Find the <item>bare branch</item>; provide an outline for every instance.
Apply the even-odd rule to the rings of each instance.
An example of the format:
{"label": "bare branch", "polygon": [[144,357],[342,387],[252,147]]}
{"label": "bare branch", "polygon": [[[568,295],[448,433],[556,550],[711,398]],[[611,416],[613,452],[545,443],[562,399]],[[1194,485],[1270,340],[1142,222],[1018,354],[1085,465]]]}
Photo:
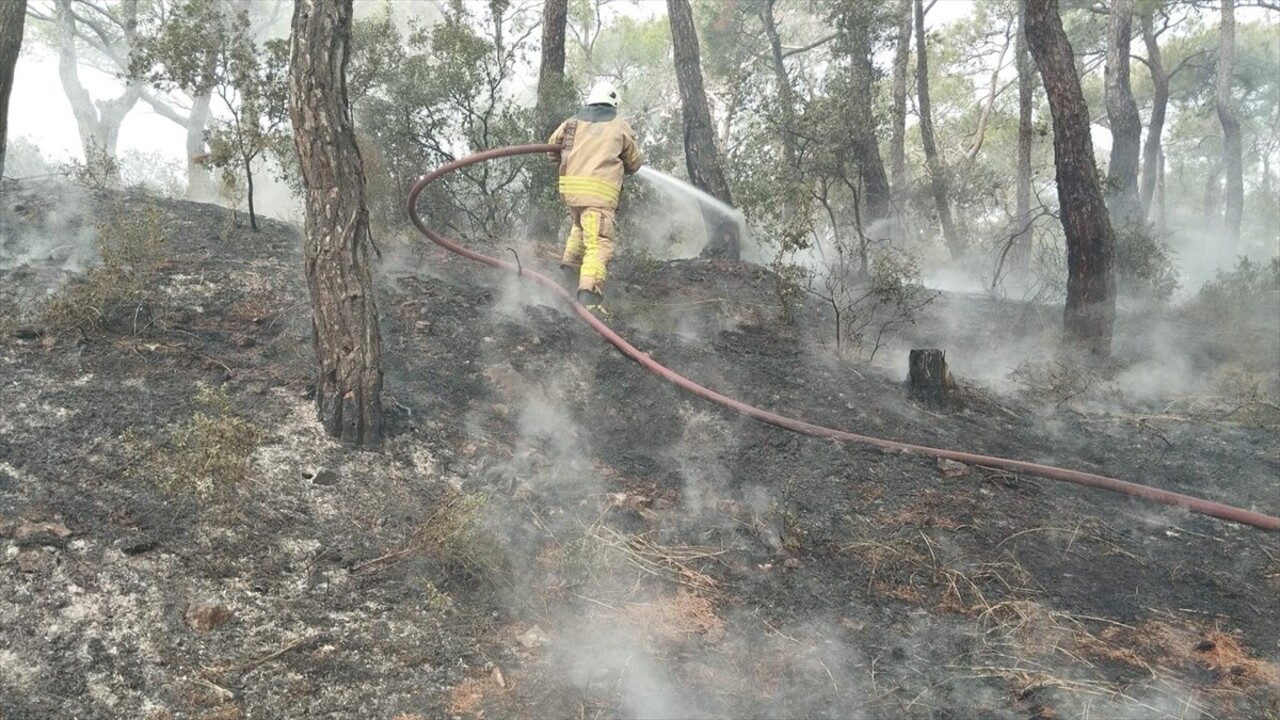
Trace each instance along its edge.
{"label": "bare branch", "polygon": [[823,37],[807,45],[798,47],[785,47],[782,56],[784,58],[803,53],[821,46],[835,39],[839,36],[834,33]]}

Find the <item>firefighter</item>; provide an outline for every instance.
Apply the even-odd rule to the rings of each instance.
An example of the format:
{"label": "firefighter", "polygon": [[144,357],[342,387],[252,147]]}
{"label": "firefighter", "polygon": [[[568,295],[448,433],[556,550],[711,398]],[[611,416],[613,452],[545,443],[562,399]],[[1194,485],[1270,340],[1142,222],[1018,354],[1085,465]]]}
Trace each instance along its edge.
{"label": "firefighter", "polygon": [[549,153],[551,161],[559,163],[559,192],[571,215],[572,223],[560,267],[577,282],[577,299],[598,315],[603,314],[603,287],[615,237],[615,213],[620,195],[624,173],[629,175],[639,171],[644,159],[636,144],[632,129],[617,113],[619,94],[613,83],[599,82],[591,89],[581,110],[558,127],[547,142],[561,147],[560,152]]}

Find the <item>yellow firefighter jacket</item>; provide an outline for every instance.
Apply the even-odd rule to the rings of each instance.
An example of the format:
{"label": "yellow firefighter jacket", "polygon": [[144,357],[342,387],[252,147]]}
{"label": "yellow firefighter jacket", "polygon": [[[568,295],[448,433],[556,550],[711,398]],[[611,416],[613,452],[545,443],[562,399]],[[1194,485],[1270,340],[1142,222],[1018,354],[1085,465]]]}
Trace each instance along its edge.
{"label": "yellow firefighter jacket", "polygon": [[616,109],[603,105],[592,105],[583,108],[578,114],[562,123],[551,136],[548,143],[562,146],[559,155],[559,190],[566,205],[573,207],[594,207],[616,209],[620,195],[623,173],[632,174],[639,170],[644,160],[635,142],[633,131],[627,122],[617,117]]}

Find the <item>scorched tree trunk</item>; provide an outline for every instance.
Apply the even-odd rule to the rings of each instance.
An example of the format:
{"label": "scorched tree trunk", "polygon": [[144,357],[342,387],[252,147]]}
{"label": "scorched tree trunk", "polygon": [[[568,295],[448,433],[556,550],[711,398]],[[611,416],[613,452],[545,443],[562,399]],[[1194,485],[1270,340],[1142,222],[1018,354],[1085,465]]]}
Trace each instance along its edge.
{"label": "scorched tree trunk", "polygon": [[351,38],[352,0],[296,0],[292,24],[290,83],[290,109],[304,190],[306,271],[312,302],[314,343],[319,365],[316,398],[319,416],[327,432],[359,447],[380,443],[383,434],[381,342],[368,256],[368,213],[362,164],[349,111],[345,77]]}
{"label": "scorched tree trunk", "polygon": [[[565,77],[566,35],[568,0],[545,0],[542,18],[542,43],[535,112],[536,142],[544,143],[573,109],[573,92]],[[556,224],[553,213],[558,206],[555,195],[557,175],[554,164],[534,163],[531,173],[530,196],[534,199],[529,222],[529,231],[538,241],[555,243],[559,239],[553,237]]]}
{"label": "scorched tree trunk", "polygon": [[[726,204],[732,205],[732,198],[725,178],[712,124],[701,72],[699,44],[689,0],[667,0],[677,81],[681,98],[687,171],[691,182],[700,189]],[[703,211],[708,233],[708,243],[701,253],[701,257],[716,257],[737,260],[740,256],[740,243],[736,220],[721,217],[715,209],[703,207]]]}
{"label": "scorched tree trunk", "polygon": [[0,3],[0,177],[3,176],[7,143],[7,116],[10,95],[13,83],[15,68],[21,45],[25,18],[26,0],[7,0]]}
{"label": "scorched tree trunk", "polygon": [[1089,114],[1075,69],[1073,50],[1063,29],[1056,0],[1025,0],[1027,39],[1048,97],[1053,123],[1055,160],[1058,197],[1067,250],[1068,270],[1067,296],[1064,314],[1064,328],[1066,341],[1099,357],[1109,357],[1115,314],[1115,283],[1113,263],[1114,236],[1101,188],[1091,139]]}

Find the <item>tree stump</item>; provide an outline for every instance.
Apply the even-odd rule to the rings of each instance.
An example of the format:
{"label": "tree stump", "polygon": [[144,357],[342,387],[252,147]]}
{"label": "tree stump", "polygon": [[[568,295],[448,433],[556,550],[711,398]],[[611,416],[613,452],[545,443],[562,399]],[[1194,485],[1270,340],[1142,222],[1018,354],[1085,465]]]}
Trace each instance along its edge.
{"label": "tree stump", "polygon": [[911,399],[933,409],[941,410],[954,408],[957,400],[956,384],[946,365],[945,352],[939,349],[912,349],[909,353],[909,365],[908,394]]}

